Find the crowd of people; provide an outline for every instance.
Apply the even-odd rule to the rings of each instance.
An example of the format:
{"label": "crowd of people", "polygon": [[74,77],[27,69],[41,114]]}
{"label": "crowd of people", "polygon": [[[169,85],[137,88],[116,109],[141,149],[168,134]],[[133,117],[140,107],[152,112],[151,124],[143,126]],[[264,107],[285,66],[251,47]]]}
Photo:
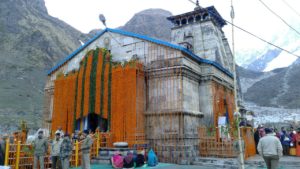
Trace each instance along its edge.
{"label": "crowd of people", "polygon": [[[48,138],[44,137],[43,132],[41,129],[38,133],[38,137],[34,140],[32,144],[34,149],[34,164],[32,168],[37,169],[38,164],[39,162],[40,169],[44,169],[44,158],[48,150],[48,144],[50,144],[51,151],[50,152],[52,165],[52,169],[69,169],[70,159],[72,154],[73,146],[73,142],[72,142],[69,134],[68,133],[64,133],[61,129],[58,129],[55,133],[55,138],[49,142]],[[84,130],[83,132],[77,140],[78,140],[82,141],[80,149],[82,153],[82,169],[90,169],[90,150],[93,143],[93,140],[89,134],[89,130]]]}
{"label": "crowd of people", "polygon": [[127,155],[123,156],[119,151],[115,152],[113,156],[111,157],[111,161],[112,167],[116,169],[129,168],[136,168],[143,167],[147,165],[149,167],[153,167],[157,165],[158,165],[158,161],[157,157],[152,149],[150,149],[150,150],[147,155],[147,157],[144,151],[142,151],[138,153],[135,151],[131,152],[127,152]]}
{"label": "crowd of people", "polygon": [[260,125],[259,125],[255,133],[254,134],[254,138],[256,146],[256,149],[257,153],[261,155],[266,163],[268,169],[273,169],[277,168],[279,159],[282,155],[290,155],[290,148],[295,148],[297,141],[300,141],[300,128],[298,128],[296,132],[293,127],[290,127],[288,131],[284,128],[286,127],[281,127],[281,131],[280,132],[275,128],[265,128],[264,126]]}
{"label": "crowd of people", "polygon": [[[275,128],[269,128],[274,136],[278,138],[280,141],[283,148],[283,155],[290,155],[290,148],[295,148],[296,146],[297,136],[299,136],[300,138],[300,129],[299,127],[296,131],[293,127],[290,127],[287,131],[285,127],[281,127],[281,130],[279,131]],[[254,138],[256,146],[256,148],[258,144],[260,139],[266,135],[264,126],[260,125],[259,125],[255,133],[254,134]],[[258,154],[258,151],[257,152]]]}

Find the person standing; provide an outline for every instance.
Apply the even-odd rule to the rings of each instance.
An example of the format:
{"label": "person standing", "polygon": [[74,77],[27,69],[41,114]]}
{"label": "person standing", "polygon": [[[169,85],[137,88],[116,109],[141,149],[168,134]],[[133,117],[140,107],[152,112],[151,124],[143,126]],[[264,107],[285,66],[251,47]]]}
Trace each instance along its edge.
{"label": "person standing", "polygon": [[44,169],[44,159],[45,155],[47,152],[48,147],[48,143],[47,139],[43,137],[43,132],[41,129],[38,133],[38,137],[33,141],[34,153],[34,169],[37,169],[38,161],[40,165],[40,169]]}
{"label": "person standing", "polygon": [[282,151],[283,149],[281,143],[279,139],[273,135],[272,131],[268,128],[265,128],[265,130],[266,136],[262,137],[259,141],[258,146],[257,148],[259,153],[263,158],[266,164],[268,169],[277,169],[278,165],[279,159],[282,155]]}
{"label": "person standing", "polygon": [[262,125],[259,125],[256,130],[254,134],[254,138],[256,150],[256,154],[258,154],[257,146],[260,138],[259,130],[262,128]]}
{"label": "person standing", "polygon": [[89,134],[89,131],[88,130],[84,130],[84,132],[82,134],[82,138],[83,140],[81,145],[82,159],[82,169],[90,169],[90,150],[93,143],[93,141]]}
{"label": "person standing", "polygon": [[289,155],[289,150],[291,139],[289,136],[289,134],[284,130],[283,129],[282,134],[280,138],[281,143],[283,147],[283,155]]}
{"label": "person standing", "polygon": [[59,156],[60,152],[60,148],[61,146],[62,140],[60,136],[60,132],[56,132],[55,134],[55,138],[52,142],[51,147],[51,155],[52,165],[52,169],[61,169],[61,164]]}
{"label": "person standing", "polygon": [[67,132],[64,136],[60,149],[60,156],[62,165],[62,169],[69,169],[70,159],[72,154],[73,146],[68,133]]}

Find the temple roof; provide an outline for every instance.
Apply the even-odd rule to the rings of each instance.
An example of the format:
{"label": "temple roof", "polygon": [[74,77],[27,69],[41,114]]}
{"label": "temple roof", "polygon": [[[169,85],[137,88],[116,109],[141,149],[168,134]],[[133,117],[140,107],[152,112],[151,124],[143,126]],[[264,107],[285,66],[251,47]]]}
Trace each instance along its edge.
{"label": "temple roof", "polygon": [[189,50],[181,46],[177,45],[164,41],[152,38],[147,36],[121,30],[115,29],[107,28],[98,33],[98,34],[76,50],[68,56],[60,61],[46,73],[50,75],[55,71],[65,64],[88,46],[93,42],[104,34],[104,33],[109,32],[120,34],[126,36],[128,36],[144,40],[161,45],[169,47],[175,49],[179,50],[184,53],[186,54],[199,63],[204,63],[212,65],[232,78],[233,78],[233,76],[231,72],[230,72],[226,69],[216,62],[201,58]]}
{"label": "temple roof", "polygon": [[206,13],[210,14],[211,17],[214,18],[217,23],[222,27],[227,24],[226,23],[226,22],[215,8],[214,6],[210,6],[210,7],[203,8],[201,7],[195,8],[195,10],[193,11],[178,15],[168,17],[167,19],[174,23],[175,23],[175,20],[178,19],[185,17],[193,16],[194,15]]}

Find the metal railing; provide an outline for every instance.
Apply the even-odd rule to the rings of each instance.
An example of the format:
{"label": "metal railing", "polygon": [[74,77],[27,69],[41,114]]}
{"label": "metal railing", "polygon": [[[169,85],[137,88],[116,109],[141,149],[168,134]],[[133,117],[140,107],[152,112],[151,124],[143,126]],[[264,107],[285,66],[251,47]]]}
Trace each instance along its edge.
{"label": "metal railing", "polygon": [[[199,150],[200,156],[207,157],[218,157],[223,158],[236,157],[238,154],[234,144],[237,140],[237,133],[231,129],[228,130],[224,132],[223,133],[222,129],[217,127],[213,128],[203,127],[199,127],[198,129],[199,141]],[[240,127],[241,133],[241,137],[245,144],[244,156],[247,158],[256,154],[253,133],[252,128],[246,127]]]}

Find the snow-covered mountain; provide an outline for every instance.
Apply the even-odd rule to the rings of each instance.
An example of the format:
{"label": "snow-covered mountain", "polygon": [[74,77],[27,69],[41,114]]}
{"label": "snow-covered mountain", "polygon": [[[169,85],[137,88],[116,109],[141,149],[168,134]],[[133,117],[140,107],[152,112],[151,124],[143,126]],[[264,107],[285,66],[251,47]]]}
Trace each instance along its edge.
{"label": "snow-covered mountain", "polygon": [[[299,58],[279,49],[265,43],[265,46],[261,48],[257,49],[239,50],[238,48],[237,51],[236,58],[237,64],[247,69],[255,71],[260,71],[266,72],[274,70],[274,69],[287,67],[291,65]],[[290,29],[286,29],[281,32],[281,34],[276,34],[270,42],[274,44],[295,54],[296,55],[300,56],[300,35],[295,32],[294,30]]]}

